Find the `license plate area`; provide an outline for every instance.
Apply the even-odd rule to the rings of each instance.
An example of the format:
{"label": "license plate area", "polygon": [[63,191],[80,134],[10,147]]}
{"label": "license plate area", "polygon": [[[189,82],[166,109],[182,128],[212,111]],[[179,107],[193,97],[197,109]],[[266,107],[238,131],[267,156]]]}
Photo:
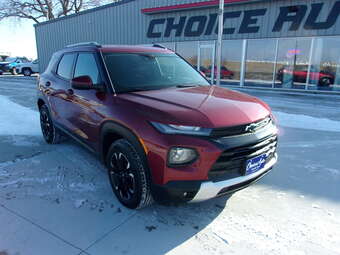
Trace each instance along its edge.
{"label": "license plate area", "polygon": [[266,163],[267,157],[268,157],[267,154],[262,154],[260,155],[247,160],[246,162],[245,169],[245,175],[253,174],[254,173],[259,171],[264,168],[264,167]]}

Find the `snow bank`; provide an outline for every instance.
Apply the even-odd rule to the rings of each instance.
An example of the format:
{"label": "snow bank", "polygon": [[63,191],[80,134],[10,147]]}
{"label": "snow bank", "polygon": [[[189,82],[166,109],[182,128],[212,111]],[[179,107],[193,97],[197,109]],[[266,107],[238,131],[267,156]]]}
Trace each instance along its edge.
{"label": "snow bank", "polygon": [[298,114],[291,114],[282,112],[278,112],[274,111],[274,114],[278,121],[279,126],[307,129],[325,131],[340,132],[340,121],[336,121],[324,118],[318,118],[310,116]]}
{"label": "snow bank", "polygon": [[0,135],[33,135],[31,136],[41,135],[40,125],[39,118],[39,113],[28,108],[22,106],[11,101],[7,98],[0,95]]}

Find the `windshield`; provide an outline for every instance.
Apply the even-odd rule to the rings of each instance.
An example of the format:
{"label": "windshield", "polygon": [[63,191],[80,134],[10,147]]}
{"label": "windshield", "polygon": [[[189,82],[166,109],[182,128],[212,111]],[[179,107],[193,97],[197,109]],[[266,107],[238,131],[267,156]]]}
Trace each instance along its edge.
{"label": "windshield", "polygon": [[135,53],[105,53],[104,57],[108,70],[110,76],[117,92],[124,92],[144,90],[152,90],[165,88],[175,86],[209,86],[210,84],[195,69],[182,59],[175,54]]}
{"label": "windshield", "polygon": [[13,62],[17,59],[12,57],[8,57],[4,59],[6,60],[3,62]]}

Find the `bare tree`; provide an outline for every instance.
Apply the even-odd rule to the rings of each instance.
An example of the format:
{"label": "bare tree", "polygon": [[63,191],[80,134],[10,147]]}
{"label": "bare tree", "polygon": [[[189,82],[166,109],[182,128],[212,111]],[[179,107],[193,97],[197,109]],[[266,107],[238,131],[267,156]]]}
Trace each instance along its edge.
{"label": "bare tree", "polygon": [[[0,21],[6,18],[13,17],[32,20],[37,23],[48,20],[54,19],[59,17],[66,16],[73,13],[77,13],[83,10],[89,9],[95,7],[108,3],[108,0],[0,0]],[[121,1],[119,0],[115,0],[112,2]]]}

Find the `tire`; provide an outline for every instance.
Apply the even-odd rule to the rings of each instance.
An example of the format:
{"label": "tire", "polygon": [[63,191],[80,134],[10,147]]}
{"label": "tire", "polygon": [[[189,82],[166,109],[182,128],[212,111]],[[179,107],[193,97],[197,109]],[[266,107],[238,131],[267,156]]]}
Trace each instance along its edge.
{"label": "tire", "polygon": [[24,68],[22,71],[23,75],[26,76],[31,76],[32,72],[30,68]]}
{"label": "tire", "polygon": [[121,203],[128,208],[133,209],[139,209],[150,205],[153,201],[150,188],[150,181],[148,169],[146,162],[143,159],[142,155],[140,155],[129,141],[125,139],[119,139],[113,143],[110,147],[106,157],[106,165],[108,169],[108,173],[113,192]]}
{"label": "tire", "polygon": [[39,110],[40,112],[40,123],[43,136],[45,140],[48,144],[58,144],[62,141],[64,137],[60,130],[57,129],[53,124],[53,122],[51,118],[50,113],[47,106],[46,105],[42,105]]}
{"label": "tire", "polygon": [[327,77],[324,77],[319,80],[319,84],[322,86],[330,86],[332,82],[331,83],[331,79]]}

